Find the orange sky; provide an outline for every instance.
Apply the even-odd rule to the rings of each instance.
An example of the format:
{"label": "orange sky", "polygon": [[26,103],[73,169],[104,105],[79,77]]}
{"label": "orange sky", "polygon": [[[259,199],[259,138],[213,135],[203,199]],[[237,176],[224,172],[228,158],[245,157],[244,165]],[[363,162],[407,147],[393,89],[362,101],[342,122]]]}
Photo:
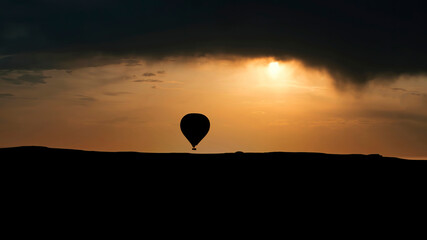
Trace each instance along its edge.
{"label": "orange sky", "polygon": [[31,145],[92,150],[158,152],[191,152],[191,147],[179,129],[179,121],[186,113],[197,112],[205,114],[211,120],[211,130],[198,147],[198,153],[243,151],[248,152],[281,151],[303,151],[308,152],[381,154],[386,156],[415,157],[427,157],[427,82],[424,76],[402,76],[387,84],[379,79],[360,89],[351,87],[338,90],[326,71],[308,68],[296,60],[278,62],[271,58],[248,59],[223,56],[192,58],[171,58],[160,61],[151,61],[136,59],[119,64],[76,69],[72,71],[56,70],[43,71],[47,84],[27,85],[1,84],[2,91],[13,95],[0,98],[0,147]]}

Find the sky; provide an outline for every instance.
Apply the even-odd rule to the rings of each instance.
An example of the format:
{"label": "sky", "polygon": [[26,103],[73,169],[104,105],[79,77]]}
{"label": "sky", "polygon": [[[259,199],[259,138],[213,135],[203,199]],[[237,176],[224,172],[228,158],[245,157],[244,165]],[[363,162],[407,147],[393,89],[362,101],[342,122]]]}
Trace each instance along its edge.
{"label": "sky", "polygon": [[427,4],[421,1],[136,1],[6,1],[0,12],[0,147],[31,145],[103,151],[190,152],[191,146],[179,130],[179,122],[186,113],[204,113],[211,121],[211,130],[198,146],[198,152],[261,152],[272,151],[381,154],[387,156],[422,158],[427,157],[427,46],[426,16],[423,12]]}

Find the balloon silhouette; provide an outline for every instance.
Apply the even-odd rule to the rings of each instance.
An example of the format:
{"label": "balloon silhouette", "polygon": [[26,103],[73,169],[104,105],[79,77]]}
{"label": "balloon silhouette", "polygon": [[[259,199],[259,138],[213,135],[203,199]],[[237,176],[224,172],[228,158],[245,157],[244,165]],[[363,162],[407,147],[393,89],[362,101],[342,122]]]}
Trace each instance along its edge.
{"label": "balloon silhouette", "polygon": [[209,120],[205,115],[198,113],[190,113],[186,115],[181,119],[180,126],[181,130],[184,135],[191,144],[193,148],[192,149],[192,150],[196,150],[195,146],[205,137],[208,132],[210,128],[210,124]]}

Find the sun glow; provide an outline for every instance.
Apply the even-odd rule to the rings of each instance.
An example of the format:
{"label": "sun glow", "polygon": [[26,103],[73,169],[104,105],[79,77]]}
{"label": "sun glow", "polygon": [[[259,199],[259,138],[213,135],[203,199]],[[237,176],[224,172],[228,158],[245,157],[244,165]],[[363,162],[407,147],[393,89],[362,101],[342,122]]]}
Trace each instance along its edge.
{"label": "sun glow", "polygon": [[280,67],[278,62],[271,62],[270,64],[269,62],[268,68],[268,72],[271,77],[274,78],[278,77],[279,74],[281,70],[281,67]]}

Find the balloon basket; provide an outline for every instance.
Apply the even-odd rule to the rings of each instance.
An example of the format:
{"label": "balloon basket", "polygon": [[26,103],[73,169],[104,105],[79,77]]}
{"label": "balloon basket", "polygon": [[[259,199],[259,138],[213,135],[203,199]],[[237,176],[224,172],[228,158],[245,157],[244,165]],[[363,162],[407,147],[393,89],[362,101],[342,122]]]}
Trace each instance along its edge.
{"label": "balloon basket", "polygon": [[193,150],[197,150],[194,146],[192,149]]}

